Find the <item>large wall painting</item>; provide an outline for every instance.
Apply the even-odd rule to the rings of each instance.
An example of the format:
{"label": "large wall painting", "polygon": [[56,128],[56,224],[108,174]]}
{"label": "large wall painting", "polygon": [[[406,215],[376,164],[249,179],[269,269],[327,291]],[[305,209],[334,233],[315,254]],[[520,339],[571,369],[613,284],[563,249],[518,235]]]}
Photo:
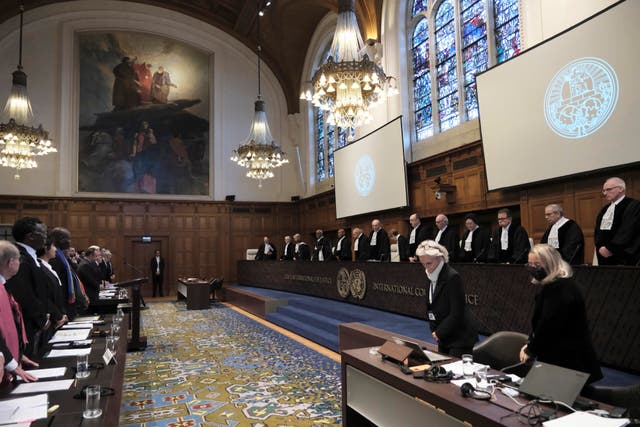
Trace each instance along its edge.
{"label": "large wall painting", "polygon": [[209,180],[210,168],[209,128],[210,106],[210,59],[209,55],[183,43],[151,34],[132,32],[83,32],[78,34],[80,73],[78,165],[78,192],[108,193],[157,194],[192,196],[210,196]]}

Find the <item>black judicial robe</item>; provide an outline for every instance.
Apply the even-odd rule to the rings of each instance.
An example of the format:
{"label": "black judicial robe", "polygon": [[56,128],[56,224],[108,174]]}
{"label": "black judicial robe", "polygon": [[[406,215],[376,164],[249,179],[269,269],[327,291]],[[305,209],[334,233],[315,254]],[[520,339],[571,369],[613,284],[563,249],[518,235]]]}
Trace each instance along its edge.
{"label": "black judicial robe", "polygon": [[458,260],[460,262],[486,262],[491,242],[489,236],[489,232],[482,227],[478,227],[473,233],[471,245],[472,250],[468,252],[464,250],[464,244],[470,232],[469,230],[466,231],[461,240],[460,256]]}
{"label": "black judicial robe", "polygon": [[[438,243],[445,247],[449,254],[449,262],[455,262],[459,255],[459,238],[457,233],[455,229],[449,226],[447,226],[443,233],[439,242]],[[437,235],[437,231],[434,235],[433,240]]]}
{"label": "black judicial robe", "polygon": [[[582,231],[578,224],[573,220],[569,219],[565,224],[558,228],[559,251],[563,259],[571,264],[584,264],[584,236]],[[552,225],[545,232],[540,243],[548,244],[548,239]]]}
{"label": "black judicial robe", "polygon": [[508,246],[507,250],[502,251],[500,236],[501,238],[502,228],[498,228],[496,235],[493,240],[493,244],[495,245],[495,253],[497,257],[497,262],[503,263],[520,264],[526,263],[529,250],[530,250],[530,244],[528,235],[525,229],[521,225],[512,223],[508,230]]}
{"label": "black judicial robe", "polygon": [[[634,251],[631,248],[638,245],[637,241],[640,237],[638,233],[639,212],[638,201],[626,196],[615,208],[613,222],[611,230],[600,230],[600,224],[602,219],[610,204],[605,205],[597,215],[596,220],[594,234],[594,239],[596,251],[601,247],[605,247],[613,253],[613,256],[606,258],[597,253],[598,261],[599,265],[633,265],[635,256],[630,252]],[[633,208],[627,213],[627,211],[629,207]]]}

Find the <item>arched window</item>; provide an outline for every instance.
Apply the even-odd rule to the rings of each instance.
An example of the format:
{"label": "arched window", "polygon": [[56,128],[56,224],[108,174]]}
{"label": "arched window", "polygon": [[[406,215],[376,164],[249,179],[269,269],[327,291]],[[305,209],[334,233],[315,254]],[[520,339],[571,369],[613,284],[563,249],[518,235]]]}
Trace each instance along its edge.
{"label": "arched window", "polygon": [[412,39],[413,75],[413,82],[415,106],[415,126],[417,139],[420,140],[433,135],[433,127],[431,97],[431,87],[429,53],[429,49],[428,26],[426,18],[422,18],[415,27]]}
{"label": "arched window", "polygon": [[[316,179],[318,183],[334,176],[334,150],[343,147],[347,144],[348,136],[353,136],[353,129],[346,130],[328,124],[326,118],[326,113],[317,107],[313,107],[314,117],[314,133],[316,152]],[[330,44],[326,46],[322,59],[322,63],[326,62],[329,55],[330,48]]]}
{"label": "arched window", "polygon": [[[407,2],[411,15],[409,31],[411,41],[414,125],[416,141],[421,141],[437,132],[441,132],[467,121],[478,117],[478,107],[475,75],[518,54],[520,50],[519,19],[518,0],[412,0]],[[486,29],[494,27],[494,34],[488,34]],[[435,70],[431,69],[430,64],[435,64]],[[487,8],[488,3],[493,7]]]}
{"label": "arched window", "polygon": [[440,5],[437,12],[435,20],[436,25],[435,29],[437,84],[439,118],[440,122],[440,130],[443,131],[459,124],[460,119],[458,109],[458,92],[456,46],[455,17],[452,0],[445,0]]}

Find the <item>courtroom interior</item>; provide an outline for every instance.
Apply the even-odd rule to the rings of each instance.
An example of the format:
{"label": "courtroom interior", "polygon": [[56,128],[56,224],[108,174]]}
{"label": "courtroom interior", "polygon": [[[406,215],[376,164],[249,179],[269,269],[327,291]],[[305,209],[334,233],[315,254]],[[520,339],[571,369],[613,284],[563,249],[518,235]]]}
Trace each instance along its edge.
{"label": "courtroom interior", "polygon": [[0,423],[42,426],[296,426],[541,425],[554,418],[583,425],[603,419],[640,423],[640,160],[637,69],[640,64],[640,1],[621,0],[5,0],[0,7],[0,102],[7,100],[0,121]]}

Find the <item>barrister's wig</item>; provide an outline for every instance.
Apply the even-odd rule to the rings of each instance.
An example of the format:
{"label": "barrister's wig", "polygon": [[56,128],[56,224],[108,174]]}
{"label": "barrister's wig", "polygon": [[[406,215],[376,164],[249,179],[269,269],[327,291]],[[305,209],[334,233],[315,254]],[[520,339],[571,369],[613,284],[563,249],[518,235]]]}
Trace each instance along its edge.
{"label": "barrister's wig", "polygon": [[442,257],[445,263],[449,261],[449,257],[448,250],[442,245],[432,240],[425,240],[419,244],[416,250],[416,257],[425,256]]}

